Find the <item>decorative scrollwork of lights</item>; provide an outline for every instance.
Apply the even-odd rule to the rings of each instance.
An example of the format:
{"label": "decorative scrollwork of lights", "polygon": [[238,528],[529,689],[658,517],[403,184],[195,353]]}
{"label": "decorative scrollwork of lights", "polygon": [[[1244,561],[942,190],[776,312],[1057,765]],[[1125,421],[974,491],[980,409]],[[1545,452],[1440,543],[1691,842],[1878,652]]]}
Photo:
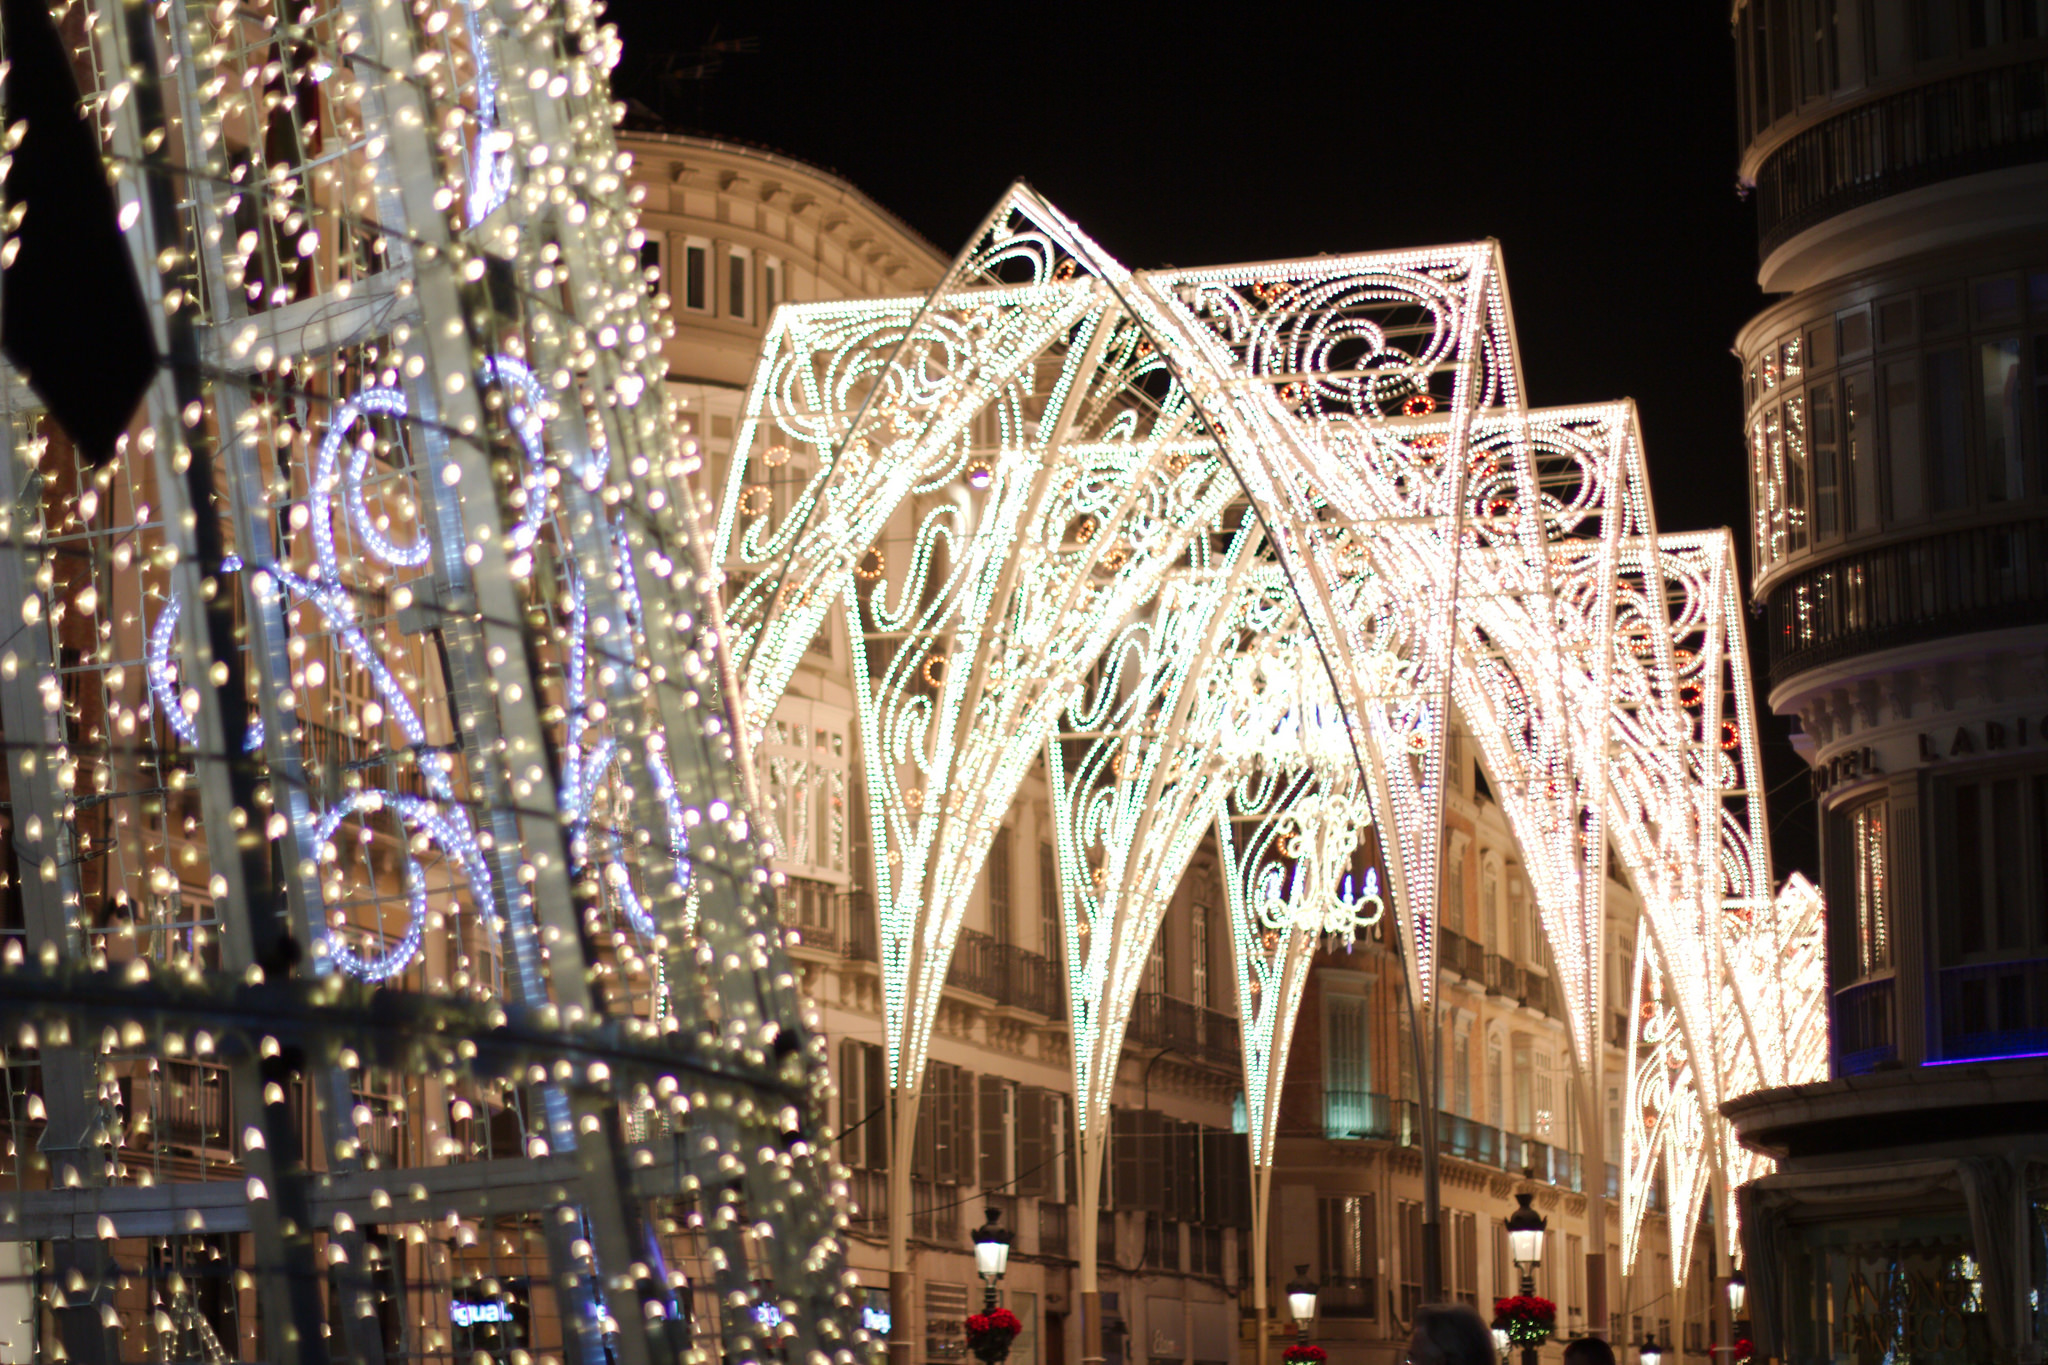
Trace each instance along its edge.
{"label": "decorative scrollwork of lights", "polygon": [[[1238,794],[1273,817],[1264,851],[1317,869],[1263,869],[1242,890],[1244,924],[1292,940],[1394,909],[1413,1000],[1433,1000],[1445,731],[1453,705],[1465,712],[1528,860],[1582,1058],[1600,1044],[1605,848],[1613,843],[1643,899],[1666,962],[1720,962],[1720,900],[1763,905],[1754,807],[1736,810],[1727,759],[1750,744],[1742,719],[1700,718],[1733,681],[1725,621],[1710,647],[1689,643],[1702,570],[1657,545],[1633,414],[1625,405],[1544,413],[1524,409],[1499,258],[1491,245],[1190,271],[1127,272],[1034,193],[1016,186],[929,298],[786,307],[770,332],[725,499],[719,544],[738,586],[732,613],[757,726],[835,601],[857,642],[893,1086],[915,1097],[935,1003],[973,873],[1033,747],[1051,737],[1057,713],[1098,718],[1116,738],[1086,746],[1077,722],[1052,752],[1063,804],[1061,854],[1077,1015],[1092,1048],[1119,1029],[1128,964],[1099,952],[1097,916],[1125,913],[1124,878],[1164,836],[1115,812],[1143,774],[1222,771],[1279,785]],[[1225,673],[1255,679],[1261,642],[1218,634],[1181,669],[1156,662],[1186,600],[1182,553],[1221,508],[1226,463],[1262,530],[1262,550],[1300,624],[1263,628],[1298,641],[1287,687],[1222,692],[1246,703],[1236,723],[1186,740],[1187,755],[1149,757],[1151,696],[1211,696]],[[1667,992],[1695,1056],[1713,1056],[1713,987],[1681,973]],[[1368,823],[1381,831],[1388,886],[1334,891],[1327,878]],[[1787,1069],[1746,1030],[1747,1070],[1701,1078],[1702,1099]],[[1246,1052],[1283,1057],[1286,1022],[1246,997],[1243,1008],[1269,1040]],[[1349,764],[1283,763],[1275,754],[1308,732]],[[1077,1060],[1084,1097],[1106,1066]]]}

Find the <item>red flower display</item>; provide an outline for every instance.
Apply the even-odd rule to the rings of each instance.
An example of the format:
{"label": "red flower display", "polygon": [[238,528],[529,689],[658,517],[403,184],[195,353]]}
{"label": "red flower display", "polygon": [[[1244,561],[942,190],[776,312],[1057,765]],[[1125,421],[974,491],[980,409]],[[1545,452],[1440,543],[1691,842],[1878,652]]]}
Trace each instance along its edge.
{"label": "red flower display", "polygon": [[1556,1305],[1550,1300],[1534,1295],[1516,1295],[1496,1300],[1494,1326],[1507,1332],[1511,1341],[1518,1345],[1535,1345],[1549,1339],[1555,1329]]}
{"label": "red flower display", "polygon": [[1283,1354],[1284,1365],[1327,1365],[1328,1355],[1324,1348],[1311,1344],[1297,1344],[1287,1346]]}
{"label": "red flower display", "polygon": [[969,1349],[977,1358],[991,1365],[1006,1358],[1013,1340],[1022,1330],[1022,1323],[1012,1311],[1004,1307],[998,1307],[986,1312],[969,1315],[964,1322]]}
{"label": "red flower display", "polygon": [[1734,1344],[1732,1353],[1734,1365],[1748,1365],[1754,1354],[1753,1342],[1748,1338],[1738,1338]]}

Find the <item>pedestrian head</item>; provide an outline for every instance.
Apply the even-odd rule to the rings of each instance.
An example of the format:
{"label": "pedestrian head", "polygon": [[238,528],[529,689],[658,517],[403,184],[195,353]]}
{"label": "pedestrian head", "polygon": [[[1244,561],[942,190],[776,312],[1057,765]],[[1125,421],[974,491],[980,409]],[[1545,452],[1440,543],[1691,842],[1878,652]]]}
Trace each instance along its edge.
{"label": "pedestrian head", "polygon": [[1415,1312],[1409,1359],[1413,1365],[1496,1365],[1494,1340],[1490,1330],[1474,1309],[1461,1303],[1420,1306]]}
{"label": "pedestrian head", "polygon": [[1568,1343],[1564,1352],[1564,1365],[1617,1365],[1615,1353],[1612,1348],[1605,1340],[1595,1337],[1582,1337]]}

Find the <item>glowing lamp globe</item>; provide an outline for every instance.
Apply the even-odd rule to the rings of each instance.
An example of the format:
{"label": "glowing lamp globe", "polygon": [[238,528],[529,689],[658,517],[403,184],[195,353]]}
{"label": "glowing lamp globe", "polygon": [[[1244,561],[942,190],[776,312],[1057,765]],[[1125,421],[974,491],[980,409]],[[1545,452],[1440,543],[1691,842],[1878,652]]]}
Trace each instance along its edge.
{"label": "glowing lamp globe", "polygon": [[1546,1220],[1531,1207],[1532,1194],[1524,1192],[1516,1195],[1518,1207],[1506,1220],[1511,1259],[1519,1266],[1528,1269],[1541,1264]]}
{"label": "glowing lamp globe", "polygon": [[999,1226],[1001,1211],[993,1206],[986,1210],[987,1222],[973,1234],[978,1275],[992,1283],[1001,1279],[1006,1273],[1007,1261],[1014,1235],[1011,1231]]}
{"label": "glowing lamp globe", "polygon": [[1726,1289],[1731,1317],[1739,1319],[1743,1316],[1746,1305],[1746,1280],[1739,1269],[1732,1272],[1726,1284]]}
{"label": "glowing lamp globe", "polygon": [[1297,1266],[1297,1277],[1286,1289],[1291,1315],[1298,1324],[1306,1324],[1314,1319],[1316,1312],[1319,1286],[1307,1278],[1308,1265],[1302,1264]]}

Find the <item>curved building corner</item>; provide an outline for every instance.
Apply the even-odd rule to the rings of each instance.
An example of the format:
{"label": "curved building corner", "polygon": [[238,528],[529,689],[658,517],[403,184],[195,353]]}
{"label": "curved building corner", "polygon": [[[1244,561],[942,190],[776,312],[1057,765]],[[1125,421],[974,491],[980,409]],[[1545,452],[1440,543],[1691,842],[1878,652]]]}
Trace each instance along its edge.
{"label": "curved building corner", "polygon": [[1776,298],[1739,333],[1752,504],[1753,606],[1765,618],[1770,707],[1794,719],[1818,806],[1828,923],[1832,1081],[1749,1097],[1726,1110],[1744,1144],[1779,1158],[1778,1172],[1746,1188],[1757,1344],[1778,1360],[2039,1360],[2048,1331],[2048,1110],[2005,1102],[2039,1080],[2048,1048],[2048,244],[2048,6],[2029,0],[1740,0],[1732,10],[1743,144],[1739,173],[1759,210],[1759,285]]}

